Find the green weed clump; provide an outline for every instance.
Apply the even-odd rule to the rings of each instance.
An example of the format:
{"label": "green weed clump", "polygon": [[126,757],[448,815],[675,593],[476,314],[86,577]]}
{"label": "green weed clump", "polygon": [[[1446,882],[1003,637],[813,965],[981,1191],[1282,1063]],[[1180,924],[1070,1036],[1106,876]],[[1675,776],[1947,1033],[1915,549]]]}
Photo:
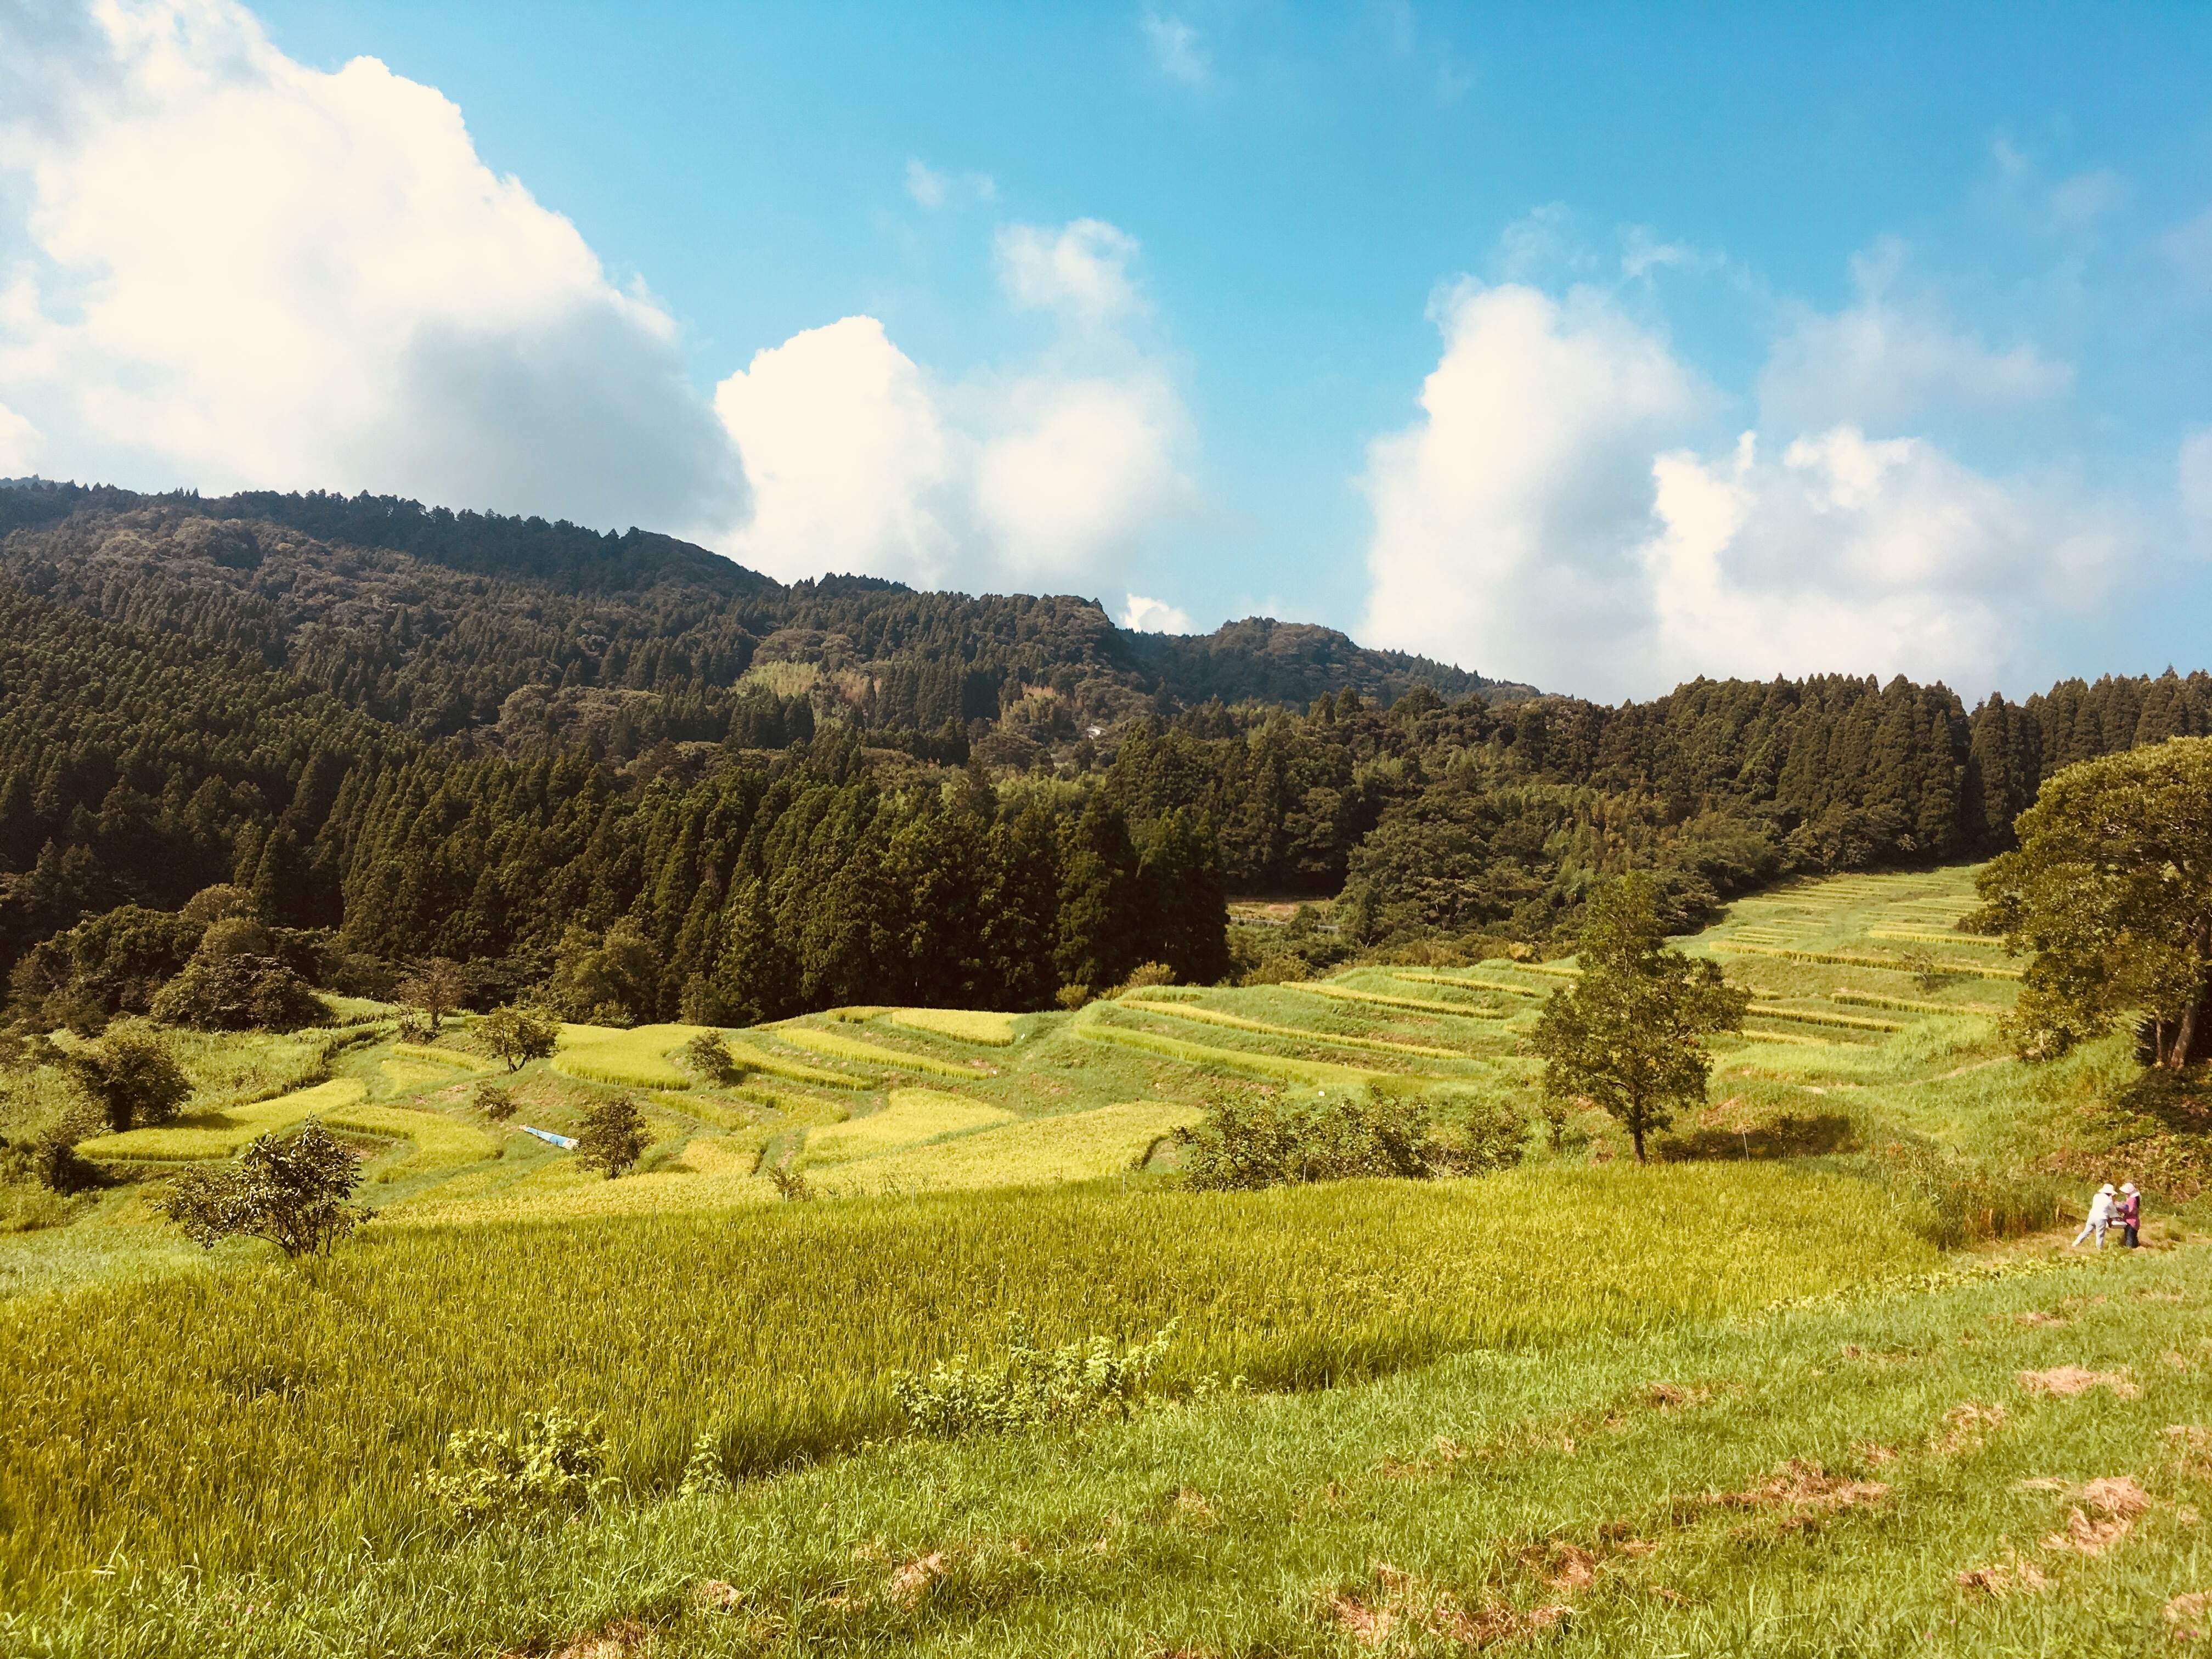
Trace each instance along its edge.
{"label": "green weed clump", "polygon": [[1103,1335],[1048,1351],[1040,1347],[1018,1321],[1004,1360],[996,1367],[971,1370],[964,1356],[921,1376],[902,1371],[892,1379],[892,1394],[915,1432],[938,1438],[1125,1419],[1133,1415],[1169,1350],[1177,1323],[1172,1321],[1149,1340],[1123,1349]]}
{"label": "green weed clump", "polygon": [[442,1467],[433,1465],[422,1477],[422,1490],[454,1519],[467,1527],[495,1521],[538,1521],[573,1513],[587,1506],[613,1483],[604,1473],[607,1460],[606,1437],[598,1420],[581,1421],[556,1412],[526,1414],[519,1431],[475,1429],[456,1432],[447,1441]]}

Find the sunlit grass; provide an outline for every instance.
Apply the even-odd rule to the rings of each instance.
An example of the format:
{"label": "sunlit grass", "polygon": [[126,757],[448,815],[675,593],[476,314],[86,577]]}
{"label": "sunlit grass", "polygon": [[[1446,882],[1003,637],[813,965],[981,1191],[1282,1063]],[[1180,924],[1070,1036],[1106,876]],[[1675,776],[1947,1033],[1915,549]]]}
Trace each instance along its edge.
{"label": "sunlit grass", "polygon": [[309,1117],[354,1105],[366,1097],[366,1086],[356,1079],[342,1078],[269,1100],[183,1115],[172,1123],[95,1138],[82,1143],[80,1150],[88,1158],[120,1160],[188,1161],[229,1157],[259,1135],[281,1131]]}
{"label": "sunlit grass", "polygon": [[939,1036],[988,1046],[1003,1047],[1012,1044],[1017,1014],[994,1012],[937,1008],[902,1008],[890,1012],[894,1024]]}

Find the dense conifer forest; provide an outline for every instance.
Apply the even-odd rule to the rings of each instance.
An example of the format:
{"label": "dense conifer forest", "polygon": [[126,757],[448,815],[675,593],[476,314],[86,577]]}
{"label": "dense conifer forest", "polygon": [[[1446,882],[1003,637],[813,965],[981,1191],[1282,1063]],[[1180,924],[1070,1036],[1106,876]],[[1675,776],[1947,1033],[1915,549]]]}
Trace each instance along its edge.
{"label": "dense conifer forest", "polygon": [[[735,1023],[863,1001],[1033,1007],[1115,984],[1150,961],[1187,980],[1293,975],[1358,951],[1480,949],[1568,937],[1595,882],[1627,867],[1653,868],[1680,920],[1783,874],[1923,864],[2001,851],[2042,779],[2071,762],[2212,729],[2212,681],[2203,674],[2063,683],[2018,705],[1902,681],[1693,682],[1651,702],[1610,708],[1357,645],[1331,630],[1249,619],[1200,639],[1130,635],[1084,598],[928,594],[860,577],[783,586],[669,538],[431,510],[390,499],[255,495],[216,501],[33,483],[0,489],[0,948],[18,1012],[82,1024],[137,1011],[206,943],[222,906],[180,915],[194,895],[228,883],[245,890],[264,932],[250,953],[321,984],[374,989],[424,957],[461,962],[478,1000],[543,995],[578,1017]],[[1330,923],[1305,915],[1269,935],[1224,927],[1228,896],[1338,896]]]}

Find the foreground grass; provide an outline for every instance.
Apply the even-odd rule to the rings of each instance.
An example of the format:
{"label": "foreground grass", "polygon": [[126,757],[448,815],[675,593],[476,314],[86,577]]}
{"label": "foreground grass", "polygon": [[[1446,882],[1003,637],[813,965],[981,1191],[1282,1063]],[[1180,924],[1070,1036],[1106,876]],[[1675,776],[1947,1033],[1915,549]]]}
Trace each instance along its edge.
{"label": "foreground grass", "polygon": [[[635,1489],[588,1522],[544,1531],[421,1532],[366,1544],[337,1524],[250,1575],[178,1571],[70,1581],[66,1593],[0,1626],[10,1652],[44,1656],[589,1654],[611,1659],[759,1653],[1228,1655],[1437,1651],[1540,1635],[1540,1652],[1604,1655],[2069,1654],[2177,1648],[2166,1604],[2212,1584],[2201,1510],[2212,1498],[2205,1436],[2212,1314],[2205,1251],[2195,1246],[2157,1259],[2111,1255],[2055,1273],[1871,1299],[1822,1311],[1703,1320],[1630,1340],[1601,1333],[1541,1351],[1473,1352],[1357,1388],[1161,1408],[1128,1425],[943,1444],[900,1440],[712,1497],[667,1500]],[[2071,1395],[2039,1389],[2034,1375],[2070,1364],[2103,1379]],[[1960,1581],[1995,1567],[2002,1595]]]}
{"label": "foreground grass", "polygon": [[329,1264],[199,1275],[161,1285],[18,1299],[0,1309],[0,1371],[12,1384],[0,1442],[0,1569],[13,1595],[106,1562],[266,1568],[333,1534],[397,1548],[426,1518],[412,1477],[457,1429],[501,1425],[549,1404],[605,1417],[622,1454],[620,1474],[639,1490],[672,1482],[695,1435],[711,1427],[732,1468],[758,1471],[894,1430],[893,1373],[1000,1345],[1014,1316],[1060,1342],[1094,1333],[1139,1338],[1180,1319],[1176,1376],[1244,1375],[1262,1389],[1304,1389],[1373,1375],[1470,1347],[1552,1346],[1599,1331],[1649,1334],[1931,1261],[1887,1194],[1865,1182],[1765,1170],[1583,1169],[1423,1186],[1370,1182],[1244,1195],[1036,1190],[495,1228],[373,1230]]}

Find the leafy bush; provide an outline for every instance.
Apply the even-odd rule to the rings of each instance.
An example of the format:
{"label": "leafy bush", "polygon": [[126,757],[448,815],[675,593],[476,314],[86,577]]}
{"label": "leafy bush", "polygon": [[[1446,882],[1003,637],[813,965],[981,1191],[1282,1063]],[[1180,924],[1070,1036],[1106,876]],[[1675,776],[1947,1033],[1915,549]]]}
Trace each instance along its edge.
{"label": "leafy bush", "polygon": [[76,1151],[80,1141],[104,1128],[94,1109],[87,1105],[67,1111],[32,1134],[0,1139],[0,1177],[10,1182],[29,1181],[55,1194],[67,1196],[100,1184],[100,1173]]}
{"label": "leafy bush", "polygon": [[495,1121],[504,1121],[512,1117],[518,1107],[510,1091],[505,1088],[489,1084],[479,1084],[474,1091],[473,1103],[477,1109]]}
{"label": "leafy bush", "polygon": [[969,1370],[964,1359],[936,1366],[926,1377],[902,1371],[895,1376],[891,1390],[915,1431],[946,1439],[971,1434],[1127,1418],[1133,1414],[1170,1345],[1178,1321],[1171,1321],[1149,1341],[1118,1352],[1108,1338],[1096,1337],[1049,1352],[1038,1348],[1018,1321],[1012,1328],[1006,1360],[995,1370]]}
{"label": "leafy bush", "polygon": [[356,1159],[318,1121],[310,1118],[298,1134],[287,1141],[270,1133],[257,1138],[237,1163],[219,1170],[188,1169],[150,1200],[150,1206],[175,1224],[192,1241],[209,1249],[229,1237],[254,1237],[276,1243],[289,1259],[312,1253],[327,1255],[334,1244],[374,1213],[347,1201],[361,1180]]}
{"label": "leafy bush", "polygon": [[477,1024],[475,1033],[513,1073],[526,1060],[550,1056],[557,1046],[560,1032],[558,1023],[530,1009],[510,1006],[497,1009]]}
{"label": "leafy bush", "polygon": [[598,1099],[586,1109],[577,1140],[576,1153],[581,1162],[601,1170],[608,1179],[615,1179],[633,1166],[649,1142],[643,1119],[635,1101],[626,1095]]}
{"label": "leafy bush", "polygon": [[192,1093],[192,1085],[165,1043],[159,1037],[114,1029],[97,1042],[68,1054],[64,1066],[74,1082],[115,1133],[169,1121]]}
{"label": "leafy bush", "polygon": [[695,1036],[684,1045],[685,1060],[698,1075],[710,1083],[721,1084],[733,1081],[744,1074],[726,1042],[718,1032],[706,1031]]}
{"label": "leafy bush", "polygon": [[1183,1183],[1197,1190],[1252,1190],[1279,1185],[1369,1176],[1424,1179],[1437,1175],[1486,1173],[1519,1163],[1526,1125],[1509,1107],[1476,1112],[1462,1140],[1455,1143],[1431,1134],[1431,1104],[1420,1099],[1345,1098],[1300,1108],[1263,1096],[1218,1097],[1201,1124],[1176,1131],[1176,1139],[1186,1146]]}
{"label": "leafy bush", "polygon": [[524,1416],[520,1433],[478,1429],[456,1432],[447,1439],[443,1470],[434,1465],[420,1478],[422,1487],[460,1523],[472,1526],[495,1521],[537,1521],[575,1512],[589,1505],[613,1480],[604,1474],[608,1454],[605,1433],[598,1418],[585,1422],[555,1411]]}
{"label": "leafy bush", "polygon": [[329,1010],[298,974],[273,957],[237,953],[222,957],[198,957],[152,999],[152,1016],[161,1022],[206,1030],[292,1030],[330,1023]]}

